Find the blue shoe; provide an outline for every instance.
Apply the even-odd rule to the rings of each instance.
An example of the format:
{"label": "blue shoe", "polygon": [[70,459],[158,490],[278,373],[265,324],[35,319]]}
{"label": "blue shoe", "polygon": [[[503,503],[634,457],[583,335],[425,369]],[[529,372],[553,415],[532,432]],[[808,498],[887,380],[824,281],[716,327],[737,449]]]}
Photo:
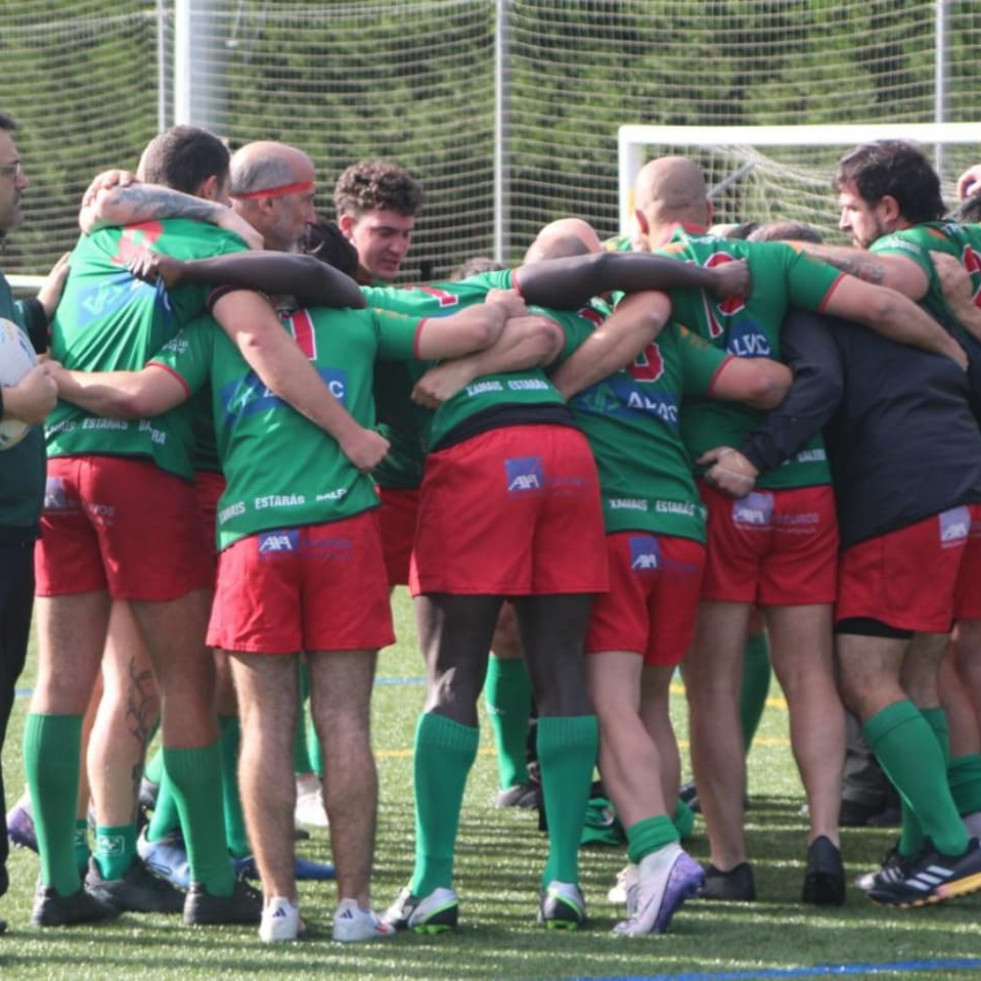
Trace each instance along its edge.
{"label": "blue shoe", "polygon": [[6,814],[7,835],[11,845],[21,848],[26,848],[37,853],[38,846],[34,822],[26,798],[21,798]]}
{"label": "blue shoe", "polygon": [[190,887],[191,880],[189,862],[185,844],[179,831],[171,832],[157,842],[149,842],[145,828],[137,840],[137,852],[149,870],[155,875],[168,881],[179,889],[186,892]]}
{"label": "blue shoe", "polygon": [[[296,855],[294,863],[294,872],[296,881],[327,881],[336,879],[336,872],[334,866],[330,863],[319,863]],[[242,858],[231,858],[231,863],[235,872],[236,876],[252,879],[260,878],[253,855],[249,855]]]}

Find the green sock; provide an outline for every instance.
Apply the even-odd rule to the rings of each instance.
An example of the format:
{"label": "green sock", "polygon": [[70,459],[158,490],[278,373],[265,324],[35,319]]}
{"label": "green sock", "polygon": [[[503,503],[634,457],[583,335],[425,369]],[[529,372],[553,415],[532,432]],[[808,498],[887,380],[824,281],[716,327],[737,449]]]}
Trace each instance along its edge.
{"label": "green sock", "polygon": [[553,881],[578,883],[578,855],[598,747],[598,725],[595,715],[570,717],[540,717],[537,726],[537,747],[549,836],[549,853],[542,879],[543,888]]}
{"label": "green sock", "polygon": [[315,726],[311,717],[307,725],[307,744],[311,763],[312,771],[322,778],[324,771],[324,767],[320,741]]}
{"label": "green sock", "polygon": [[673,842],[679,841],[679,835],[671,819],[664,815],[643,819],[626,829],[629,861],[634,864],[639,864],[644,857]]}
{"label": "green sock", "polygon": [[310,693],[309,674],[306,663],[301,660],[298,666],[298,723],[295,730],[294,739],[294,773],[299,774],[314,772],[314,764],[310,756],[305,726],[303,722]]}
{"label": "green sock", "polygon": [[[888,705],[864,724],[863,729],[866,741],[878,759],[883,769],[915,816],[922,831],[942,854],[955,856],[963,854],[967,848],[968,838],[950,793],[942,751],[935,735],[919,710],[907,699]],[[915,855],[904,852],[902,840],[899,853],[910,859]]]}
{"label": "green sock", "polygon": [[478,751],[479,729],[463,725],[436,713],[424,713],[418,720],[414,748],[414,774],[416,841],[415,867],[410,889],[413,895],[423,897],[439,887],[448,888],[452,886],[454,853],[465,783]]}
{"label": "green sock", "polygon": [[78,794],[82,720],[82,715],[53,715],[29,713],[25,721],[23,750],[26,774],[39,848],[41,881],[46,886],[52,886],[63,897],[79,892],[81,884],[73,845],[76,803]]}
{"label": "green sock", "polygon": [[676,804],[676,808],[672,818],[672,822],[678,834],[679,840],[685,840],[691,836],[694,830],[695,818],[695,813],[688,804],[679,799]]}
{"label": "green sock", "polygon": [[523,660],[490,657],[484,691],[497,751],[500,789],[527,782],[528,778],[526,751],[532,697],[530,680]]}
{"label": "green sock", "polygon": [[89,828],[87,818],[76,818],[73,835],[72,844],[75,864],[80,880],[83,881],[88,871],[89,860],[91,856],[88,834]]}
{"label": "green sock", "polygon": [[[157,842],[174,832],[180,830],[181,824],[176,800],[173,793],[173,784],[164,766],[161,771],[157,799],[146,834],[149,842]],[[161,760],[163,760],[163,751],[161,751]]]}
{"label": "green sock", "polygon": [[765,632],[760,634],[748,636],[745,646],[745,661],[743,679],[740,697],[740,711],[741,729],[743,736],[744,752],[748,753],[762,716],[768,696],[772,672],[770,662],[768,636]]}
{"label": "green sock", "polygon": [[230,895],[234,887],[234,875],[229,860],[222,805],[220,748],[217,740],[208,746],[190,749],[173,749],[165,747],[165,766],[178,807],[188,855],[192,881],[201,882],[209,893],[217,896]]}
{"label": "green sock", "polygon": [[96,837],[95,858],[102,878],[112,880],[121,879],[129,869],[136,854],[136,840],[137,836],[135,823],[119,826],[96,826]]}
{"label": "green sock", "polygon": [[[924,832],[910,805],[904,800],[901,804],[902,825],[899,848],[900,854],[906,857],[912,857],[919,854],[924,844]],[[927,722],[935,737],[943,755],[945,766],[949,763],[949,727],[944,710],[940,706],[931,708],[920,709],[920,713]]]}
{"label": "green sock", "polygon": [[963,817],[970,814],[981,812],[981,754],[970,754],[951,760],[948,766],[948,780],[953,798],[959,814]]}
{"label": "green sock", "polygon": [[160,785],[163,779],[164,770],[162,749],[158,748],[146,764],[144,768],[144,775],[146,779],[155,784]]}
{"label": "green sock", "polygon": [[239,789],[237,771],[240,740],[240,724],[238,716],[219,716],[219,742],[221,757],[222,781],[222,799],[228,846],[230,853],[237,858],[245,857],[252,852],[247,836]]}

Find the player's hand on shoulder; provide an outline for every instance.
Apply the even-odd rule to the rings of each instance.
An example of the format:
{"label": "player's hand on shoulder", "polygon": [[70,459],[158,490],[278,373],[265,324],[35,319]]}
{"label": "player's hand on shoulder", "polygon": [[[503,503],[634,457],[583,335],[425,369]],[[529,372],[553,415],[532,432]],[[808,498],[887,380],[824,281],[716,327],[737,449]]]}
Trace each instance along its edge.
{"label": "player's hand on shoulder", "polygon": [[389,440],[376,431],[359,426],[354,429],[350,435],[340,440],[339,444],[342,451],[351,463],[362,473],[368,473],[378,465],[386,456],[390,446]]}
{"label": "player's hand on shoulder", "polygon": [[957,184],[957,194],[960,199],[964,199],[977,192],[981,189],[978,185],[981,183],[981,164],[976,164],[960,175]]}
{"label": "player's hand on shoulder", "polygon": [[83,194],[82,203],[83,209],[93,204],[99,193],[117,187],[127,187],[138,182],[136,176],[131,172],[118,168],[104,171],[97,175]]}
{"label": "player's hand on shoulder", "polygon": [[715,284],[712,291],[718,298],[724,298],[735,295],[742,296],[749,295],[751,283],[749,267],[744,259],[731,262],[725,262],[712,268]]}
{"label": "player's hand on shoulder", "polygon": [[58,386],[53,376],[53,366],[57,362],[46,362],[36,366],[15,385],[5,388],[3,395],[4,399],[4,414],[13,416],[30,425],[40,425],[54,407],[58,398]]}
{"label": "player's hand on shoulder", "polygon": [[183,263],[179,260],[144,247],[139,247],[134,250],[126,264],[126,268],[133,276],[146,282],[152,283],[160,279],[167,288],[172,287],[181,281],[182,275]]}
{"label": "player's hand on shoulder", "polygon": [[412,401],[428,409],[435,410],[458,393],[474,379],[469,361],[464,359],[450,359],[430,368],[416,383],[411,394]]}
{"label": "player's hand on shoulder", "polygon": [[506,290],[494,288],[488,291],[484,302],[504,305],[508,318],[525,316],[528,311],[524,300],[518,291],[513,289]]}
{"label": "player's hand on shoulder", "polygon": [[710,467],[702,476],[709,485],[736,498],[741,498],[753,490],[758,472],[757,468],[740,452],[732,447],[720,446],[706,452],[696,461],[700,465]]}

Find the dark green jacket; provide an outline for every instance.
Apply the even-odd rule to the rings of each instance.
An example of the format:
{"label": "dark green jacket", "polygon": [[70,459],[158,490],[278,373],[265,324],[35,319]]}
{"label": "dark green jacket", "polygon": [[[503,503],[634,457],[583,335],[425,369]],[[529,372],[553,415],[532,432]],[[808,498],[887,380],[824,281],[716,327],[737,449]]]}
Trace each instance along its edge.
{"label": "dark green jacket", "polygon": [[[24,439],[14,447],[0,453],[0,543],[31,541],[39,535],[39,520],[44,496],[46,463],[43,429],[34,426]],[[0,270],[0,317],[16,322],[28,331],[32,338],[42,335],[46,328],[43,311],[38,303],[14,301],[7,281]]]}

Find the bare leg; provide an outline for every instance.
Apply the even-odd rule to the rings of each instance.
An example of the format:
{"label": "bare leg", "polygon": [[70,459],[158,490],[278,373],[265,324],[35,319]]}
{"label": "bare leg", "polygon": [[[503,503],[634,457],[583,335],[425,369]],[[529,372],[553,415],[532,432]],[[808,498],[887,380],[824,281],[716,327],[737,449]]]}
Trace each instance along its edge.
{"label": "bare leg", "polygon": [[769,607],[765,611],[770,637],[772,664],[788,703],[792,749],[808,800],[811,841],[822,835],[838,845],[838,821],[845,754],[845,718],[834,677],[831,605]]}
{"label": "bare leg", "polygon": [[[370,886],[377,815],[378,783],[370,731],[371,695],[377,652],[357,650],[307,653],[311,687],[311,711],[321,743],[324,762],[324,798],[337,877],[339,899],[355,899],[363,910],[370,905]],[[291,820],[285,832],[292,836]]]}
{"label": "bare leg", "polygon": [[246,821],[266,901],[276,895],[297,902],[294,866],[293,830],[293,812],[295,804],[295,785],[292,769],[292,748],[297,709],[297,655],[263,655],[234,652],[229,655],[240,707],[242,735],[239,764],[239,782]]}
{"label": "bare leg", "polygon": [[743,805],[746,783],[745,763],[739,710],[744,644],[751,607],[747,604],[703,600],[699,607],[694,641],[684,660],[684,678],[689,708],[691,752],[695,780],[709,835],[712,864],[721,871],[728,871],[746,860],[747,855],[743,823]]}
{"label": "bare leg", "polygon": [[675,668],[656,665],[645,665],[641,675],[641,697],[640,714],[645,727],[657,750],[660,761],[661,789],[666,812],[671,817],[679,794],[681,766],[678,744],[670,716],[670,684],[674,674]]}

